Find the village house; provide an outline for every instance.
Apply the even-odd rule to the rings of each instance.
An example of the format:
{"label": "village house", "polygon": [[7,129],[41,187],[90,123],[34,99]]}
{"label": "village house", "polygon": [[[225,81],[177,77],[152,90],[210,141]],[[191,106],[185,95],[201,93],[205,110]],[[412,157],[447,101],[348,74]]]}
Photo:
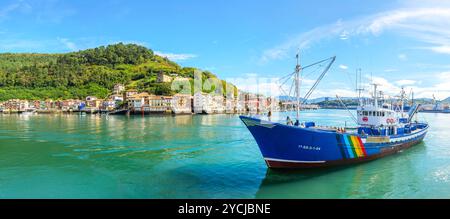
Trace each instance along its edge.
{"label": "village house", "polygon": [[93,96],[90,96],[86,97],[86,108],[93,110],[97,110],[101,108],[103,100],[96,98],[98,97]]}
{"label": "village house", "polygon": [[18,99],[10,99],[12,100],[5,101],[4,104],[4,110],[7,111],[20,111],[20,100]]}
{"label": "village house", "polygon": [[236,100],[236,113],[245,113],[246,111],[246,106],[245,95],[244,95],[240,93],[239,93],[235,100]]}
{"label": "village house", "polygon": [[129,101],[129,99],[133,96],[138,94],[137,90],[133,89],[132,89],[125,91],[123,94],[123,101],[125,102]]}
{"label": "village house", "polygon": [[33,101],[33,105],[36,110],[38,110],[45,109],[46,105],[45,106],[45,101],[38,100],[34,100],[36,101]]}
{"label": "village house", "polygon": [[157,83],[167,83],[172,81],[172,77],[166,75],[162,72],[160,72],[159,74],[158,72],[157,79]]}
{"label": "village house", "polygon": [[199,114],[205,113],[208,114],[213,113],[213,109],[212,105],[213,105],[212,95],[206,93],[200,92],[196,92],[194,95],[193,99],[193,103],[194,113]]}
{"label": "village house", "polygon": [[148,107],[150,112],[155,113],[163,113],[170,112],[172,109],[172,101],[173,97],[167,96],[153,96],[153,95],[149,97]]}
{"label": "village house", "polygon": [[225,103],[225,112],[228,113],[235,113],[237,112],[237,108],[238,102],[236,98],[226,98]]}
{"label": "village house", "polygon": [[225,105],[225,100],[223,96],[221,95],[216,95],[212,96],[212,111],[215,113],[224,113],[226,108]]}
{"label": "village house", "polygon": [[112,99],[107,99],[102,102],[101,110],[112,111],[116,109],[116,101],[115,101]]}
{"label": "village house", "polygon": [[114,94],[114,95],[109,96],[109,100],[110,99],[116,102],[122,102],[124,100],[123,95]]}
{"label": "village house", "polygon": [[[133,111],[141,111],[145,110],[143,106],[148,105],[148,100],[150,96],[148,93],[144,92],[142,93],[137,93],[131,96],[127,97],[128,109],[130,109]],[[146,102],[147,99],[147,104]]]}
{"label": "village house", "polygon": [[119,95],[123,93],[125,90],[125,86],[122,84],[116,84],[114,87],[113,92],[115,95]]}
{"label": "village house", "polygon": [[45,110],[51,110],[56,109],[56,104],[52,99],[48,99],[44,101],[44,106]]}
{"label": "village house", "polygon": [[26,111],[29,107],[29,102],[26,100],[14,99],[13,99],[3,102],[2,107],[3,111],[16,112],[21,112]]}
{"label": "village house", "polygon": [[162,113],[171,112],[172,110],[172,103],[173,97],[169,96],[161,96],[151,95],[145,92],[143,92],[129,97],[128,104],[128,108],[132,110],[134,112],[139,112],[146,113],[144,112],[153,113]]}
{"label": "village house", "polygon": [[245,107],[245,111],[254,114],[258,112],[259,104],[258,97],[256,95],[252,94],[244,94]]}
{"label": "village house", "polygon": [[75,111],[79,109],[79,106],[81,102],[80,100],[68,99],[69,100],[64,100],[62,101],[61,110],[66,111]]}

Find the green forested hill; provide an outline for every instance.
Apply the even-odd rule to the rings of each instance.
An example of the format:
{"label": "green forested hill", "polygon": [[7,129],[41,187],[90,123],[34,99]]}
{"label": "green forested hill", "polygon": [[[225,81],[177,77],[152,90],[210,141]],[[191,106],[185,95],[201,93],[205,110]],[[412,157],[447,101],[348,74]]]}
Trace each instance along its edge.
{"label": "green forested hill", "polygon": [[[76,98],[81,99],[91,95],[104,98],[110,94],[114,84],[123,83],[128,87],[155,94],[164,95],[172,94],[169,83],[156,83],[157,74],[161,72],[168,74],[176,74],[182,77],[191,78],[191,84],[195,68],[189,67],[183,67],[174,62],[153,53],[153,51],[145,47],[133,44],[125,44],[121,43],[82,51],[63,54],[14,54],[8,53],[0,54],[0,101],[14,98],[23,99],[72,99]],[[204,77],[216,77],[210,72],[204,72]],[[222,81],[224,87],[226,82]]]}

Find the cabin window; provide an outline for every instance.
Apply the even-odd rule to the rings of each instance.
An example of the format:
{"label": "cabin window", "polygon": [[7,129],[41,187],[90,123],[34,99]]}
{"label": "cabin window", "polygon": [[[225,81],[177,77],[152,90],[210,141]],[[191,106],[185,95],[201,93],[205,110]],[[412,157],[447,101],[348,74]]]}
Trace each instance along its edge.
{"label": "cabin window", "polygon": [[362,112],[364,113],[364,116],[368,116],[368,112],[366,111]]}
{"label": "cabin window", "polygon": [[385,117],[385,112],[382,112],[382,117]]}

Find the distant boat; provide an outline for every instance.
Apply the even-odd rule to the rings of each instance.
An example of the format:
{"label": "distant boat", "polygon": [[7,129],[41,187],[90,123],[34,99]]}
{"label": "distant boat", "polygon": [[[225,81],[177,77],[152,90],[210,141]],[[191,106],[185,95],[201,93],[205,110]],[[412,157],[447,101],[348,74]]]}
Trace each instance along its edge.
{"label": "distant boat", "polygon": [[[377,96],[377,85],[374,84],[373,98],[360,100],[355,121],[359,126],[350,131],[339,129],[318,127],[315,122],[307,122],[301,125],[284,124],[277,122],[272,122],[256,117],[240,116],[240,118],[254,137],[269,168],[312,168],[354,164],[377,159],[403,150],[419,143],[425,138],[429,127],[427,123],[412,121],[420,106],[415,104],[406,114],[403,109],[399,111],[383,108]],[[297,63],[295,75],[296,91],[300,82],[299,72],[303,69]],[[300,99],[297,91],[297,101]],[[402,106],[404,101],[402,96],[401,102]],[[299,113],[297,107],[297,122]],[[330,65],[335,61],[333,59]]]}

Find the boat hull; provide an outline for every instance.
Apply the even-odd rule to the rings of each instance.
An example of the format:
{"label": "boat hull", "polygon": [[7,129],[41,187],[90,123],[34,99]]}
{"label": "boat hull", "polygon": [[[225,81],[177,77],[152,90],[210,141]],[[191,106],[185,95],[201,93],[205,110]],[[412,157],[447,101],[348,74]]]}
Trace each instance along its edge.
{"label": "boat hull", "polygon": [[401,151],[419,143],[424,139],[428,129],[428,125],[424,124],[421,128],[411,134],[378,138],[378,141],[362,136],[326,131],[310,128],[303,128],[264,121],[256,118],[241,116],[241,119],[254,137],[269,168],[314,168],[347,165],[370,161],[376,159]]}

